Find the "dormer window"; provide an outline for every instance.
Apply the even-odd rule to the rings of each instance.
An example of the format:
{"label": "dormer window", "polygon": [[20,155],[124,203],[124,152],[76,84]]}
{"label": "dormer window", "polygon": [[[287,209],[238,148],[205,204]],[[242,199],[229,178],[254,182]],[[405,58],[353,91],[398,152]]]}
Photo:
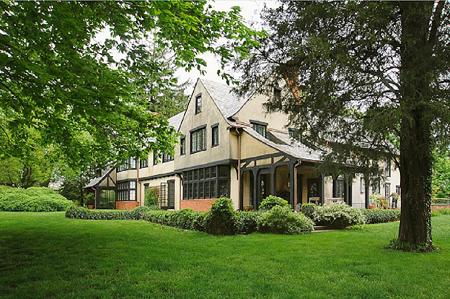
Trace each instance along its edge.
{"label": "dormer window", "polygon": [[195,101],[195,114],[197,114],[201,112],[202,110],[202,98],[201,94],[200,94],[196,96]]}
{"label": "dormer window", "polygon": [[266,137],[267,127],[267,123],[265,123],[257,121],[250,121],[251,125],[252,123],[252,128],[258,133],[264,137]]}

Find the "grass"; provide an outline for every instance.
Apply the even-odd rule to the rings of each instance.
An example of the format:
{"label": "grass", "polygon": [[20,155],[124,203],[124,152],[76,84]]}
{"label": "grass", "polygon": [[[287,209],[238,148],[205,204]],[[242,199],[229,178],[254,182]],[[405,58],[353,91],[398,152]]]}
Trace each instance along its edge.
{"label": "grass", "polygon": [[368,225],[361,229],[317,233],[295,236],[253,234],[248,236],[216,237],[194,231],[183,231],[142,221],[94,221],[66,219],[62,213],[14,213],[0,212],[0,297],[5,298],[174,298],[231,298],[246,297],[297,298],[448,298],[448,287],[450,283],[450,215],[433,217],[433,236],[435,245],[441,250],[429,254],[407,253],[384,249],[385,245],[397,235],[398,223]]}

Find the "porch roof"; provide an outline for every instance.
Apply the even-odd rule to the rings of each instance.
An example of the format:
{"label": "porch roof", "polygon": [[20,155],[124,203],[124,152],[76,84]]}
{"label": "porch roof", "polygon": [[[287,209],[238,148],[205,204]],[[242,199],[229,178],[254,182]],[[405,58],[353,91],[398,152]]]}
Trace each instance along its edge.
{"label": "porch roof", "polygon": [[91,180],[88,184],[83,187],[85,188],[92,188],[98,186],[104,179],[108,177],[108,176],[114,169],[115,168],[111,167],[106,169],[105,170],[102,175]]}
{"label": "porch roof", "polygon": [[284,132],[276,131],[269,131],[274,137],[280,141],[279,143],[272,141],[256,132],[253,128],[247,127],[243,127],[244,131],[254,138],[267,145],[294,158],[299,159],[303,161],[316,162],[322,162],[321,156],[323,155],[323,151],[314,150],[301,143],[290,138],[289,134]]}

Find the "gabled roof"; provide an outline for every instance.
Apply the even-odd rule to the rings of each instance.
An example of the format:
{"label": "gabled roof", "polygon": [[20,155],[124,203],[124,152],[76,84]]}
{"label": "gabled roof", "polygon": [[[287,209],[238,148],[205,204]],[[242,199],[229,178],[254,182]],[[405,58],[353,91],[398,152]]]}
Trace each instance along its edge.
{"label": "gabled roof", "polygon": [[200,79],[206,89],[211,97],[214,101],[222,114],[226,118],[233,116],[247,101],[238,97],[236,93],[234,93],[231,87],[225,84],[203,79]]}
{"label": "gabled roof", "polygon": [[181,124],[182,118],[183,120],[184,111],[175,115],[168,119],[169,125],[173,127],[174,127],[174,129],[178,131],[179,128]]}
{"label": "gabled roof", "polygon": [[311,149],[298,141],[291,139],[288,133],[284,133],[276,131],[270,131],[276,138],[283,143],[276,143],[266,138],[258,133],[250,127],[243,127],[244,131],[256,139],[269,146],[277,150],[285,153],[295,158],[300,159],[306,161],[315,162],[319,162],[322,160],[321,157],[323,153],[319,151]]}
{"label": "gabled roof", "polygon": [[91,180],[88,184],[83,187],[85,188],[90,188],[95,187],[103,181],[114,169],[115,168],[111,167],[104,170],[102,175]]}

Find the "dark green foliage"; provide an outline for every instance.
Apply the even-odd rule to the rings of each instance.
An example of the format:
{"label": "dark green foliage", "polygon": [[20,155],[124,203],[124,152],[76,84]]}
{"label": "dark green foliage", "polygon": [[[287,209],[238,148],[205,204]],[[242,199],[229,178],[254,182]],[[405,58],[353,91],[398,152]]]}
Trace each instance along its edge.
{"label": "dark green foliage", "polygon": [[17,211],[42,212],[63,211],[74,204],[51,189],[44,187],[33,187],[26,189],[0,186],[0,211]]}
{"label": "dark green foliage", "polygon": [[400,219],[400,210],[375,209],[363,209],[362,211],[365,217],[365,220],[366,224],[382,223],[394,221],[399,221]]}
{"label": "dark green foliage", "polygon": [[291,211],[289,207],[275,206],[270,210],[266,212],[262,213],[259,223],[258,227],[258,231],[269,233],[296,234],[307,232],[312,232],[314,224],[312,220],[308,218],[304,215],[300,213],[295,213]]}
{"label": "dark green foliage", "polygon": [[136,215],[132,211],[118,210],[97,210],[89,209],[82,207],[70,207],[65,214],[67,218],[71,218],[91,220],[130,220],[135,219]]}
{"label": "dark green foliage", "polygon": [[241,211],[236,213],[235,220],[235,224],[236,232],[240,234],[249,234],[257,231],[258,229],[258,224],[260,220],[262,214],[258,212],[253,212]]}
{"label": "dark green foliage", "polygon": [[214,202],[210,210],[207,214],[205,218],[205,229],[207,233],[218,235],[231,235],[236,233],[235,222],[235,215],[236,213],[232,206],[231,200],[225,197],[221,197]]}
{"label": "dark green foliage", "polygon": [[334,228],[343,228],[354,225],[363,224],[365,223],[365,219],[363,213],[360,209],[354,208],[349,206],[344,203],[335,203],[322,206],[318,206],[315,210],[314,217],[316,224],[328,226]]}
{"label": "dark green foliage", "polygon": [[314,216],[317,206],[317,205],[310,203],[303,203],[301,207],[301,211],[304,215],[313,220],[314,220]]}
{"label": "dark green foliage", "polygon": [[260,210],[268,211],[269,210],[276,206],[280,206],[284,207],[289,206],[289,202],[284,199],[273,195],[270,195],[264,199],[261,203],[259,207]]}

